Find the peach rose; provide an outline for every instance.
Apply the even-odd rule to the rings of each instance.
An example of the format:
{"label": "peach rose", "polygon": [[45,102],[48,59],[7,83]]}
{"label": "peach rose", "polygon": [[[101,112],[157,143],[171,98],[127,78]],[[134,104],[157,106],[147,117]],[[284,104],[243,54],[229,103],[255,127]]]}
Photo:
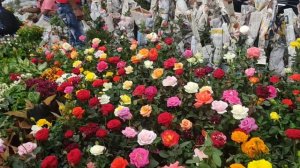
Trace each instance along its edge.
{"label": "peach rose", "polygon": [[151,76],[152,76],[153,79],[157,79],[161,77],[163,75],[164,69],[160,68],[158,68],[154,70]]}
{"label": "peach rose", "polygon": [[144,117],[149,117],[152,111],[152,107],[149,105],[144,105],[146,106],[142,106],[142,108],[140,110],[140,114]]}
{"label": "peach rose", "polygon": [[193,126],[192,122],[187,119],[183,119],[180,124],[181,128],[185,131],[186,131],[192,128],[192,124]]}

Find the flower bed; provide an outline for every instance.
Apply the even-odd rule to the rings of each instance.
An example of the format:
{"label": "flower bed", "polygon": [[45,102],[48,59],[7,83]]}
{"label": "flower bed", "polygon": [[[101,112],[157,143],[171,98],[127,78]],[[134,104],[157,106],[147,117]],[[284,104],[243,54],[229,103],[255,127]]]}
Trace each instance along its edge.
{"label": "flower bed", "polygon": [[106,43],[106,39],[93,39],[90,46],[83,50],[77,50],[65,42],[54,45],[43,54],[32,58],[30,65],[42,66],[41,62],[46,62],[47,69],[31,77],[26,77],[21,73],[11,75],[11,81],[15,81],[26,90],[38,95],[31,99],[42,103],[36,106],[27,102],[27,116],[12,112],[7,114],[18,117],[19,127],[24,130],[17,143],[13,142],[11,133],[0,142],[2,155],[9,165],[28,167],[109,167],[113,168],[128,167],[210,167],[250,168],[289,167],[296,167],[300,165],[298,153],[300,136],[299,129],[300,113],[299,107],[300,97],[300,75],[295,68],[293,72],[287,72],[287,77],[281,77],[273,74],[262,66],[255,64],[260,55],[260,50],[254,47],[248,49],[242,47],[237,49],[239,54],[230,53],[224,54],[223,68],[207,66],[207,62],[200,53],[194,55],[188,50],[181,54],[177,50],[172,37],[165,37],[159,40],[149,40],[148,45],[139,47],[136,41],[127,41],[121,38],[114,43]]}

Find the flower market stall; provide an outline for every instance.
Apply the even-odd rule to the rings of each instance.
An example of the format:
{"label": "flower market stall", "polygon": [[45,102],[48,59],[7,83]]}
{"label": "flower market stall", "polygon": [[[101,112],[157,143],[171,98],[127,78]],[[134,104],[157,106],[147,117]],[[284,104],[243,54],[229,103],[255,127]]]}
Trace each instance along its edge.
{"label": "flower market stall", "polygon": [[238,2],[227,0],[151,0],[147,1],[129,0],[95,0],[83,5],[85,34],[79,37],[82,45],[71,45],[66,35],[67,27],[57,15],[53,16],[46,28],[27,20],[14,36],[2,36],[0,43],[0,167],[25,168],[76,168],[195,168],[300,168],[300,37],[300,22],[297,8],[282,9],[275,0],[243,1]]}

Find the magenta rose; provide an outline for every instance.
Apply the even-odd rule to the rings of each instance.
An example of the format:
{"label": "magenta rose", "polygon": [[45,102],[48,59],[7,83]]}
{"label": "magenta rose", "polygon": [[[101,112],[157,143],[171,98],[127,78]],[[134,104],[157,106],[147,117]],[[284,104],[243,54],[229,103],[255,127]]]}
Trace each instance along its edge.
{"label": "magenta rose", "polygon": [[175,107],[180,106],[182,102],[181,101],[177,96],[173,96],[175,97],[171,97],[167,99],[167,107]]}
{"label": "magenta rose", "polygon": [[98,72],[102,72],[108,68],[108,64],[104,61],[100,61],[97,65],[97,68]]}
{"label": "magenta rose", "polygon": [[258,127],[255,122],[255,119],[251,117],[248,117],[240,121],[239,128],[240,128],[245,131],[249,134],[250,132],[258,129]]}
{"label": "magenta rose", "polygon": [[149,101],[152,101],[156,95],[158,91],[156,87],[154,86],[150,86],[146,88],[144,94]]}
{"label": "magenta rose", "polygon": [[145,149],[141,148],[137,148],[133,150],[129,155],[130,159],[130,163],[138,168],[142,168],[149,164],[149,151]]}

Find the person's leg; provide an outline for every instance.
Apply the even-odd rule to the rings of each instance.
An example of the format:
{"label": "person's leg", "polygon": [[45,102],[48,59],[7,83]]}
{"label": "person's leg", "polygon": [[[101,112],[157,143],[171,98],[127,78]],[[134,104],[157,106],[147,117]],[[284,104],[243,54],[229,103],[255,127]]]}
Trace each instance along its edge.
{"label": "person's leg", "polygon": [[79,39],[80,36],[83,35],[83,30],[80,21],[76,19],[76,16],[75,16],[71,7],[69,4],[58,4],[58,13],[60,17],[64,22],[68,28],[69,30],[69,38],[70,44],[77,46],[78,45],[82,45],[82,44]]}

